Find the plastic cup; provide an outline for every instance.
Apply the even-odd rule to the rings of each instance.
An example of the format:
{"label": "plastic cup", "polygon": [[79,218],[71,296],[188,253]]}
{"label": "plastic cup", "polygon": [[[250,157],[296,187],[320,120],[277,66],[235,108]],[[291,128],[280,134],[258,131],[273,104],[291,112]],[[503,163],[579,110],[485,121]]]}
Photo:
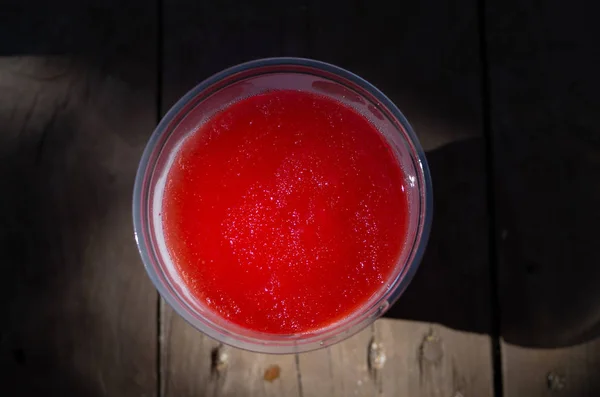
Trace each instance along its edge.
{"label": "plastic cup", "polygon": [[[430,176],[424,153],[410,125],[397,107],[382,92],[360,77],[336,66],[312,60],[295,58],[270,58],[245,63],[225,70],[200,83],[177,102],[161,121],[148,142],[139,165],[133,194],[133,217],[136,242],[148,275],[165,301],[193,327],[226,344],[253,351],[268,353],[291,353],[307,351],[328,346],[347,338],[369,325],[385,312],[403,293],[418,267],[428,239],[432,215],[432,190]],[[370,300],[346,317],[322,329],[313,332],[285,335],[263,333],[247,329],[230,322],[208,309],[190,294],[181,280],[169,255],[164,240],[160,216],[163,192],[167,173],[180,144],[188,134],[193,133],[207,118],[236,101],[272,89],[288,89],[308,91],[332,98],[352,108],[368,119],[388,141],[407,179],[409,213],[407,236],[392,276]]]}

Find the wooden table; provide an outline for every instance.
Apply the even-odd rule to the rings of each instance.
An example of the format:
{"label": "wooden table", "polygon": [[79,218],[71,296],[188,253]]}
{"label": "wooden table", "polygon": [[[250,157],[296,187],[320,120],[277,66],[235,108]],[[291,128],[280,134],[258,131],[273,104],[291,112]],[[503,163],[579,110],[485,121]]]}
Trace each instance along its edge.
{"label": "wooden table", "polygon": [[[86,3],[62,0],[25,5],[9,0],[0,5],[0,262],[2,269],[0,304],[4,319],[0,330],[1,396],[10,396],[324,396],[495,397],[600,396],[600,232],[600,134],[599,23],[582,1],[486,0],[379,2],[360,0],[309,1],[95,0]],[[184,92],[219,69],[254,58],[283,55],[310,57],[332,62],[360,74],[386,92],[411,121],[428,153],[435,189],[435,217],[429,248],[414,282],[386,318],[341,344],[314,353],[283,356],[255,354],[223,346],[195,331],[161,302],[145,273],[133,240],[131,213],[132,186],[140,154],[158,119]]]}

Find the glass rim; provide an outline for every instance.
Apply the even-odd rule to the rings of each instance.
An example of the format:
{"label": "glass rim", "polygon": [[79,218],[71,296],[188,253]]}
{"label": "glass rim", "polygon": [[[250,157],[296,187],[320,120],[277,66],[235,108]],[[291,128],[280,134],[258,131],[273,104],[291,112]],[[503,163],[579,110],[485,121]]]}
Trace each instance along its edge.
{"label": "glass rim", "polygon": [[[380,316],[399,298],[410,283],[420,264],[429,236],[432,218],[433,200],[431,178],[424,152],[415,133],[407,120],[395,104],[375,86],[353,73],[328,63],[304,58],[281,57],[260,59],[240,64],[221,71],[201,82],[179,99],[162,118],[147,142],[136,173],[133,195],[133,222],[135,239],[146,271],[161,296],[181,317],[196,329],[207,335],[231,346],[262,353],[294,353],[314,350],[343,340],[357,333]],[[151,159],[156,150],[160,139],[173,132],[172,123],[185,115],[181,112],[199,96],[208,90],[240,73],[256,70],[258,72],[246,78],[261,75],[260,70],[269,67],[297,67],[333,75],[360,87],[377,101],[377,105],[391,114],[398,122],[406,135],[405,139],[410,146],[412,159],[416,171],[419,197],[419,217],[414,239],[407,247],[410,252],[402,268],[390,278],[389,287],[376,293],[374,301],[367,306],[361,306],[349,315],[333,324],[344,323],[341,328],[329,326],[316,330],[317,334],[306,333],[307,338],[290,338],[290,336],[256,332],[255,334],[269,336],[270,340],[236,334],[225,327],[214,323],[191,308],[172,286],[167,276],[158,273],[156,267],[164,273],[159,256],[150,242],[153,238],[149,225],[149,207],[148,184],[152,177],[156,163],[151,164]],[[235,80],[216,89],[214,93],[240,80]],[[190,311],[206,321],[199,321]],[[289,73],[303,73],[291,69]],[[278,337],[277,342],[273,341],[272,337]],[[328,78],[315,73],[317,77]],[[347,318],[352,320],[346,325]],[[274,73],[268,71],[261,74]]]}

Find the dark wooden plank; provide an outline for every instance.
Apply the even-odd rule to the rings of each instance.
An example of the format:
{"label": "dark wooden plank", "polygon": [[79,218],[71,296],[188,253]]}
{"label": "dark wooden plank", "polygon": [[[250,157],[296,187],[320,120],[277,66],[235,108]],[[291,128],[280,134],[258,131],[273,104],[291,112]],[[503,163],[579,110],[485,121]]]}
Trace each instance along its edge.
{"label": "dark wooden plank", "polygon": [[[482,135],[481,70],[478,39],[477,2],[472,0],[453,2],[434,0],[415,2],[370,2],[358,0],[349,2],[336,1],[316,2],[310,8],[311,56],[345,67],[375,84],[395,102],[411,122],[427,152],[434,185],[434,220],[430,243],[419,271],[405,294],[384,319],[375,322],[373,340],[382,356],[377,368],[366,369],[354,378],[354,391],[364,394],[426,396],[492,396],[492,365],[490,339],[490,284],[484,150]],[[361,357],[334,364],[352,372],[354,367],[368,363],[368,345],[365,341]],[[325,385],[332,381],[330,373],[322,370],[306,381]],[[355,386],[364,374],[369,391]],[[306,368],[319,364],[320,358],[306,364]],[[306,373],[302,367],[303,384]]]}
{"label": "dark wooden plank", "polygon": [[[494,157],[500,292],[502,309],[503,355],[505,372],[504,381],[507,396],[550,396],[560,388],[563,395],[578,397],[600,395],[600,359],[600,288],[600,254],[597,248],[600,193],[600,142],[598,133],[600,77],[598,73],[600,27],[584,2],[536,1],[506,1],[488,0],[487,5],[487,40],[490,68],[491,115]],[[562,388],[547,380],[549,373],[566,377]],[[555,351],[541,349],[563,347]]]}
{"label": "dark wooden plank", "polygon": [[596,379],[600,362],[600,341],[596,340],[578,345],[560,348],[539,348],[524,347],[509,343],[504,343],[502,349],[504,360],[503,369],[505,396],[553,397],[557,396],[584,397],[598,396],[598,383]]}
{"label": "dark wooden plank", "polygon": [[[353,2],[313,2],[293,5],[232,2],[209,4],[181,0],[165,6],[165,31],[164,102],[168,106],[197,82],[224,67],[253,58],[278,55],[306,55],[341,65],[374,82],[396,101],[412,122],[429,154],[437,193],[436,204],[439,208],[429,250],[418,276],[390,317],[416,320],[423,323],[402,322],[392,319],[384,320],[353,338],[330,349],[298,356],[300,387],[298,391],[306,395],[393,394],[404,391],[423,396],[471,394],[481,396],[491,396],[491,350],[488,336],[475,334],[489,332],[489,280],[483,143],[481,138],[480,71],[477,37],[476,3],[470,0],[460,4],[436,1],[409,4]],[[232,392],[217,382],[233,384],[236,380],[228,374],[218,380],[210,379],[210,353],[218,345],[188,327],[166,307],[163,355],[166,395],[190,395],[202,393]],[[434,363],[431,379],[420,376],[418,352],[431,329],[431,338],[442,339],[444,348],[442,364]],[[369,348],[373,341],[384,348],[389,361],[374,372],[369,369]],[[260,380],[254,377],[241,395],[251,395],[260,389]],[[252,364],[254,355],[243,352],[238,359],[250,363],[246,370],[260,374]],[[291,389],[292,379],[281,379]],[[440,322],[449,327],[429,325]],[[282,368],[289,363],[282,357]],[[300,38],[308,34],[307,44]],[[461,355],[468,348],[470,355]]]}
{"label": "dark wooden plank", "polygon": [[155,26],[154,10],[141,1],[98,1],[84,5],[77,2],[60,0],[47,6],[42,2],[21,6],[4,2],[0,14],[0,181],[0,261],[3,271],[0,288],[0,307],[3,318],[0,334],[0,381],[4,395],[156,396],[156,293],[144,271],[134,242],[131,218],[131,196],[138,160],[156,121]]}
{"label": "dark wooden plank", "polygon": [[282,4],[267,1],[247,2],[239,0],[230,0],[215,2],[199,2],[188,0],[178,0],[164,3],[164,53],[163,86],[165,111],[182,95],[203,80],[225,68],[254,59],[277,56],[307,56],[307,7],[302,1],[296,0]]}
{"label": "dark wooden plank", "polygon": [[[299,56],[306,55],[306,7],[300,2],[255,2],[233,1],[205,2],[178,0],[164,3],[164,31],[163,102],[165,111],[185,92],[204,79],[224,68],[253,59],[272,56],[294,55]],[[193,329],[167,306],[163,306],[162,360],[163,396],[228,396],[254,396],[275,395],[300,396],[295,355],[273,356],[253,353],[220,345],[215,341]],[[279,367],[279,377],[271,381],[265,379],[265,370]]]}

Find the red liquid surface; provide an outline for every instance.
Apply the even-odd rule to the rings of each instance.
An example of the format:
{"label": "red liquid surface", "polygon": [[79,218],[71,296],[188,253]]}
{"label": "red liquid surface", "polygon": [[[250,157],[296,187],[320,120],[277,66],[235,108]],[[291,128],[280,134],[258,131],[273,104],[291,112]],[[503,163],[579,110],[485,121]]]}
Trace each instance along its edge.
{"label": "red liquid surface", "polygon": [[392,276],[407,233],[408,205],[403,186],[405,177],[388,144],[365,118],[350,108],[331,99],[310,93],[286,90],[269,92],[236,102],[212,117],[184,142],[168,173],[163,199],[162,220],[168,250],[183,281],[193,295],[221,317],[248,329],[276,334],[302,333],[325,327],[349,315],[382,289]]}

